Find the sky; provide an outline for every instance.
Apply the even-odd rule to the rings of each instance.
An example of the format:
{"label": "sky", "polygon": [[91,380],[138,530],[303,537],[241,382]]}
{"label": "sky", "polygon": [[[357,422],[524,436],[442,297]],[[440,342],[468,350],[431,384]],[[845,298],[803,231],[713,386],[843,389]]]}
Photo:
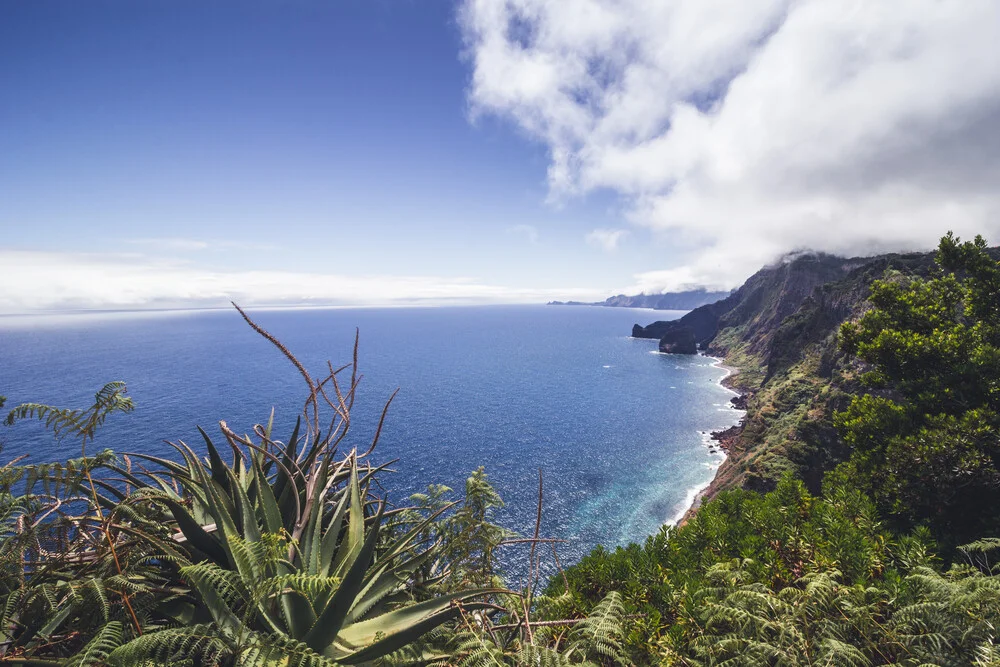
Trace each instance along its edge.
{"label": "sky", "polygon": [[930,249],[946,230],[1000,243],[1000,3],[985,1],[884,0],[880,2],[759,0],[342,0],[212,0],[34,0],[0,3],[0,314],[39,310],[217,306],[234,299],[246,305],[351,305],[534,302],[704,287],[727,290],[787,252],[809,249],[851,255]]}

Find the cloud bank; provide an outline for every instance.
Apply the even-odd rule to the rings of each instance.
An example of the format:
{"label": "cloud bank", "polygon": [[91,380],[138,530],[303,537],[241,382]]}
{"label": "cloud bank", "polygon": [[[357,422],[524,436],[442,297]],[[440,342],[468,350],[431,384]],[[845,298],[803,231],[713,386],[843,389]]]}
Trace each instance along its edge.
{"label": "cloud bank", "polygon": [[135,254],[108,255],[26,251],[0,249],[0,265],[4,270],[0,286],[0,314],[76,309],[112,309],[208,307],[225,306],[231,301],[249,306],[354,305],[441,305],[445,304],[538,302],[553,299],[595,300],[604,298],[603,293],[585,289],[525,289],[487,283],[477,279],[428,276],[347,275],[269,270],[217,271],[174,260],[157,259]]}
{"label": "cloud bank", "polygon": [[557,200],[609,187],[623,196],[631,222],[664,234],[673,241],[678,265],[638,277],[643,289],[732,288],[763,263],[789,250],[808,248],[846,254],[927,248],[947,229],[968,237],[979,232],[1000,243],[1000,4],[992,0],[882,0],[878,2],[825,0],[466,0],[458,12],[472,73],[468,93],[473,115],[489,113],[508,118],[550,149],[548,176],[551,196]]}

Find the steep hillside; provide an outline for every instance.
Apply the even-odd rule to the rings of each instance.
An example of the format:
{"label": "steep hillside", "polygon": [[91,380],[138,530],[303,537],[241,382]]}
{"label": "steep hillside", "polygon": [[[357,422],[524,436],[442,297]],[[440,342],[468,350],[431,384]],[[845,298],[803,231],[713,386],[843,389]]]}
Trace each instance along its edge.
{"label": "steep hillside", "polygon": [[633,337],[661,338],[668,333],[690,328],[701,348],[708,348],[722,332],[748,343],[750,352],[759,354],[766,349],[771,336],[783,319],[795,312],[816,287],[841,278],[858,265],[860,260],[848,260],[827,254],[799,254],[762,269],[748,279],[739,289],[723,300],[694,310],[677,321],[656,322],[646,327],[634,326]]}
{"label": "steep hillside", "polygon": [[832,413],[844,406],[855,385],[856,368],[847,363],[837,349],[836,338],[841,323],[863,312],[871,282],[891,270],[925,275],[934,264],[932,252],[849,259],[820,254],[802,254],[756,272],[740,289],[724,300],[692,311],[679,320],[634,327],[633,336],[660,338],[663,351],[677,350],[671,342],[691,331],[702,349],[738,370],[728,383],[745,394],[742,404],[748,409],[742,425],[716,435],[730,454],[706,495],[710,497],[725,488],[738,487],[770,491],[784,472],[790,470],[817,491],[823,474],[848,454],[832,426]]}

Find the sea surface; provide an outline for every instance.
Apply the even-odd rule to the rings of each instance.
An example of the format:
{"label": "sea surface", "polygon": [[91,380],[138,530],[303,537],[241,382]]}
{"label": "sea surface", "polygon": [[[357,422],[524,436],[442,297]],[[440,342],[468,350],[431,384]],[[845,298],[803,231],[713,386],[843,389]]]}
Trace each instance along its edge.
{"label": "sea surface", "polygon": [[[631,325],[681,316],[680,312],[584,307],[488,306],[425,308],[259,310],[250,313],[319,376],[330,359],[335,366],[350,361],[355,329],[360,330],[360,366],[363,378],[352,417],[350,445],[367,448],[385,400],[397,388],[376,453],[380,460],[399,459],[381,481],[391,501],[400,504],[433,481],[462,491],[467,474],[482,465],[506,502],[499,522],[526,536],[533,532],[540,469],[544,475],[543,536],[569,540],[559,548],[563,562],[575,561],[597,544],[613,546],[643,539],[684,512],[697,490],[709,483],[722,458],[708,451],[706,432],[731,426],[741,415],[729,406],[730,392],[718,385],[725,372],[706,357],[658,354],[655,341],[630,338]],[[138,407],[133,414],[112,416],[91,447],[171,455],[167,440],[181,440],[199,448],[196,424],[217,435],[219,419],[241,434],[266,421],[273,406],[280,439],[300,412],[306,386],[293,366],[231,310],[0,317],[0,393],[8,397],[7,407],[34,400],[66,407],[86,407],[104,382],[123,379]],[[77,441],[56,441],[38,423],[0,427],[4,461],[26,453],[34,463],[80,456]]]}

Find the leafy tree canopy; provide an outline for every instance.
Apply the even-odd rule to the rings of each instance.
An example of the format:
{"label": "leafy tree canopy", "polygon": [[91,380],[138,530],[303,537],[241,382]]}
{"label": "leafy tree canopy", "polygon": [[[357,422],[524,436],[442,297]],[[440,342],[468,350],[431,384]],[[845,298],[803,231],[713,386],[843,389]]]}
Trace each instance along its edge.
{"label": "leafy tree canopy", "polygon": [[903,527],[927,523],[945,544],[959,544],[982,534],[995,534],[1000,526],[995,509],[1000,503],[1000,264],[992,257],[982,236],[965,243],[950,233],[941,240],[937,256],[938,272],[927,279],[891,274],[873,284],[870,300],[873,307],[859,321],[844,324],[841,333],[841,347],[867,364],[862,380],[869,393],[854,397],[850,406],[834,418],[846,442],[854,448],[853,458],[840,473],[865,486],[884,515]]}

